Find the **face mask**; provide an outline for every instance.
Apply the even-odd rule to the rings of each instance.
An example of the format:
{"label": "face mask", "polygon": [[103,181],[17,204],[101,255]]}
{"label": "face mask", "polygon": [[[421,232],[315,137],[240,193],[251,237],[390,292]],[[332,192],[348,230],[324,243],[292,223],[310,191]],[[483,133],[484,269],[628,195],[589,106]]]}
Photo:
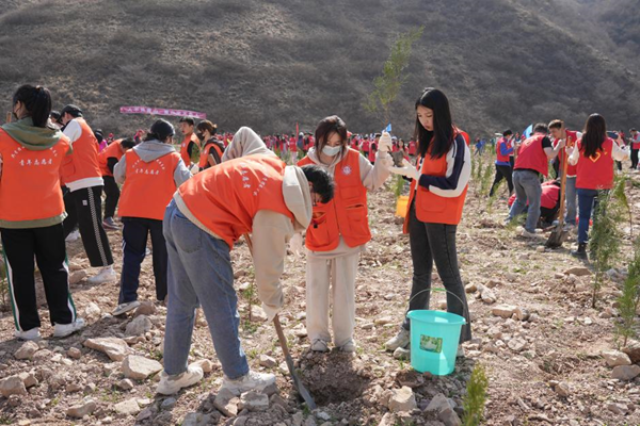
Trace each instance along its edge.
{"label": "face mask", "polygon": [[322,150],[322,151],[325,155],[330,156],[332,157],[336,155],[341,151],[342,147],[343,146],[339,146],[331,147],[327,145],[325,145]]}
{"label": "face mask", "polygon": [[197,133],[196,134],[196,135],[200,141],[203,141],[204,139],[204,134],[199,132]]}

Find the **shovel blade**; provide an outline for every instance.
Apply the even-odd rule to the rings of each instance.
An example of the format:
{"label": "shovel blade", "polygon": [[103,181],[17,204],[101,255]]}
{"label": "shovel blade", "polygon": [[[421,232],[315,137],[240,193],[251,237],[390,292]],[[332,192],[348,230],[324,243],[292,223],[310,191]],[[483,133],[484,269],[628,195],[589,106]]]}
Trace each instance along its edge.
{"label": "shovel blade", "polygon": [[566,238],[567,233],[561,229],[555,229],[550,235],[545,245],[548,248],[556,248],[561,247]]}

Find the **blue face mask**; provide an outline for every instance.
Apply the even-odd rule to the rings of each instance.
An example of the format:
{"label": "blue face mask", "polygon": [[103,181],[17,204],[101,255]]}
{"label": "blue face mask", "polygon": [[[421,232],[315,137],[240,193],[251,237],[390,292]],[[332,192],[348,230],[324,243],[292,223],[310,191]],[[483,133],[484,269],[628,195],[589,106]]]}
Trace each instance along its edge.
{"label": "blue face mask", "polygon": [[325,145],[322,150],[322,151],[325,155],[330,156],[332,157],[336,155],[342,150],[342,146],[337,146],[333,147],[326,145]]}

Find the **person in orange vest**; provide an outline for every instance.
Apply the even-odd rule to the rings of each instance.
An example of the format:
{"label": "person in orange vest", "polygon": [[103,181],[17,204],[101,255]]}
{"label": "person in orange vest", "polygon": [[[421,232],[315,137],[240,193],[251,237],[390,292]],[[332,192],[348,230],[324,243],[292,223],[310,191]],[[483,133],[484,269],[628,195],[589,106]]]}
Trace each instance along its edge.
{"label": "person in orange vest", "polygon": [[586,248],[588,241],[589,224],[593,211],[597,211],[599,198],[605,196],[613,186],[614,176],[614,161],[621,161],[628,158],[628,152],[607,136],[605,118],[598,114],[592,114],[588,119],[585,126],[585,131],[574,147],[567,147],[568,163],[577,166],[576,185],[578,200],[579,217],[578,228],[578,249],[570,253],[575,256],[583,259],[587,258]]}
{"label": "person in orange vest", "polygon": [[203,145],[201,152],[199,164],[199,172],[213,166],[220,164],[225,148],[223,144],[216,139],[216,135],[217,126],[207,119],[198,123],[197,127],[198,137]]}
{"label": "person in orange vest", "polygon": [[0,131],[0,232],[7,274],[7,280],[17,338],[24,340],[36,340],[40,338],[39,329],[41,325],[36,302],[35,262],[41,272],[49,314],[55,337],[65,337],[82,328],[85,322],[78,317],[69,289],[64,230],[62,223],[65,217],[64,203],[60,189],[60,166],[72,147],[69,139],[59,130],[50,125],[49,118],[52,103],[49,91],[41,86],[22,85],[13,96],[13,113],[17,121],[3,125]]}
{"label": "person in orange vest", "polygon": [[[408,311],[429,309],[432,271],[434,262],[447,293],[447,311],[464,317],[466,322],[461,331],[460,342],[471,341],[471,328],[465,290],[460,274],[456,245],[457,227],[461,218],[471,172],[471,153],[464,138],[453,125],[448,99],[442,91],[429,87],[416,101],[416,139],[418,143],[417,166],[404,159],[405,167],[391,167],[392,172],[412,179],[409,203],[402,232],[409,234],[413,268],[413,281]],[[410,322],[406,317],[398,333],[384,344],[387,351],[406,350],[410,342]]]}
{"label": "person in orange vest", "polygon": [[167,295],[167,270],[168,256],[163,231],[163,219],[166,208],[178,187],[192,176],[190,172],[172,145],[175,132],[174,128],[168,121],[161,119],[153,124],[141,144],[128,151],[117,164],[114,169],[114,177],[116,182],[123,185],[119,208],[119,212],[123,225],[123,263],[118,304],[112,315],[120,315],[135,309],[140,305],[137,294],[141,265],[145,257],[148,235],[151,235],[153,263],[157,300],[164,301]]}
{"label": "person in orange vest", "polygon": [[525,140],[518,149],[513,175],[513,182],[516,195],[516,200],[510,210],[507,222],[511,222],[523,213],[527,205],[529,205],[526,222],[521,232],[522,236],[529,237],[534,237],[538,236],[536,227],[540,216],[541,187],[540,174],[545,178],[548,174],[549,161],[555,158],[558,153],[565,145],[565,140],[560,140],[555,149],[547,135],[549,129],[545,123],[538,123],[534,127],[532,136]]}
{"label": "person in orange vest", "polygon": [[[576,225],[577,209],[576,174],[578,169],[575,165],[567,164],[567,175],[565,185],[565,197],[566,213],[564,221],[567,229],[575,229]],[[575,146],[576,142],[583,135],[580,132],[567,130],[562,120],[556,119],[549,122],[549,128],[550,134],[554,140],[554,146],[558,144],[560,140],[565,140],[565,146],[571,147]],[[566,156],[565,150],[561,150],[558,155],[559,163],[559,172],[558,176],[560,177],[564,167],[563,163]]]}
{"label": "person in orange vest", "polygon": [[496,171],[494,181],[491,188],[489,196],[493,197],[496,186],[505,178],[507,182],[510,196],[513,191],[512,173],[511,164],[509,160],[509,157],[514,150],[512,137],[514,133],[510,130],[506,130],[503,134],[503,137],[498,140],[496,144],[496,158],[495,165]]}
{"label": "person in orange vest", "polygon": [[[288,143],[288,149],[290,157],[290,161],[293,165],[298,159],[297,154],[298,148],[297,144],[297,140],[293,135],[289,138]],[[300,133],[301,136],[304,133]]]}
{"label": "person in orange vest", "polygon": [[184,136],[180,146],[180,154],[183,161],[190,170],[193,164],[192,160],[194,148],[200,146],[197,136],[194,132],[195,122],[193,118],[189,117],[182,117],[179,122],[180,131]]}
{"label": "person in orange vest", "polygon": [[61,170],[62,178],[70,192],[68,196],[73,206],[64,222],[65,238],[78,226],[85,251],[92,267],[100,267],[98,274],[88,279],[89,283],[94,284],[116,281],[117,276],[113,266],[113,259],[108,238],[102,224],[101,201],[102,188],[104,183],[98,162],[98,144],[93,132],[84,118],[81,110],[76,105],[66,105],[61,112],[62,121],[65,126],[63,133],[69,138],[72,145],[72,154],[64,160]]}
{"label": "person in orange vest", "polygon": [[110,230],[120,230],[120,226],[115,223],[113,219],[120,195],[120,190],[113,176],[113,170],[115,166],[124,155],[126,150],[132,148],[137,144],[134,140],[130,138],[116,140],[98,154],[98,161],[104,183],[103,189],[106,195],[104,217],[102,224],[105,229]]}
{"label": "person in orange vest", "polygon": [[229,253],[241,235],[252,233],[252,251],[258,295],[270,322],[282,308],[284,300],[280,279],[283,272],[288,242],[294,232],[304,230],[310,224],[313,204],[330,201],[333,196],[333,181],[327,173],[315,166],[288,166],[273,153],[253,130],[243,126],[223,154],[223,162],[198,174],[180,186],[165,213],[163,226],[169,255],[168,289],[169,293],[163,356],[164,368],[156,392],[163,394],[172,394],[199,381],[204,376],[200,366],[187,366],[196,308],[201,305],[209,326],[213,343],[224,373],[223,388],[237,395],[252,390],[261,390],[275,382],[275,375],[250,371],[238,334],[239,316],[237,310],[237,296],[233,284],[233,270]]}
{"label": "person in orange vest", "polygon": [[[387,132],[380,141],[380,148],[375,167],[357,151],[348,147],[347,129],[344,121],[337,116],[329,116],[320,121],[315,132],[317,144],[297,165],[302,166],[313,164],[322,168],[332,175],[339,190],[331,202],[317,204],[313,210],[313,218],[306,234],[307,261],[306,266],[306,324],[312,350],[322,352],[327,351],[331,336],[329,330],[329,290],[332,285],[333,303],[332,325],[335,345],[340,351],[355,352],[356,344],[353,333],[355,325],[355,282],[360,254],[371,237],[367,204],[367,192],[380,188],[389,175],[391,138]],[[301,247],[301,238],[298,234],[291,247],[298,242]]]}
{"label": "person in orange vest", "polygon": [[366,159],[367,158],[368,159],[369,158],[370,146],[369,136],[367,135],[365,135],[363,140],[362,140],[360,148]]}

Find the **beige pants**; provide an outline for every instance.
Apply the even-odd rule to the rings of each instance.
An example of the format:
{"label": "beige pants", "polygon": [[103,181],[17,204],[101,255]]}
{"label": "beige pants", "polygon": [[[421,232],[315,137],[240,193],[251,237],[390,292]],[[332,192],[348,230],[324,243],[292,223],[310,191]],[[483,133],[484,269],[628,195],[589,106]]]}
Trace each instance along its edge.
{"label": "beige pants", "polygon": [[306,319],[308,336],[311,342],[320,339],[326,342],[331,342],[331,337],[329,331],[329,288],[331,283],[332,290],[333,308],[332,324],[334,336],[334,342],[336,346],[341,346],[353,339],[353,332],[355,325],[355,282],[360,252],[355,253],[330,259],[308,256],[306,266]]}

